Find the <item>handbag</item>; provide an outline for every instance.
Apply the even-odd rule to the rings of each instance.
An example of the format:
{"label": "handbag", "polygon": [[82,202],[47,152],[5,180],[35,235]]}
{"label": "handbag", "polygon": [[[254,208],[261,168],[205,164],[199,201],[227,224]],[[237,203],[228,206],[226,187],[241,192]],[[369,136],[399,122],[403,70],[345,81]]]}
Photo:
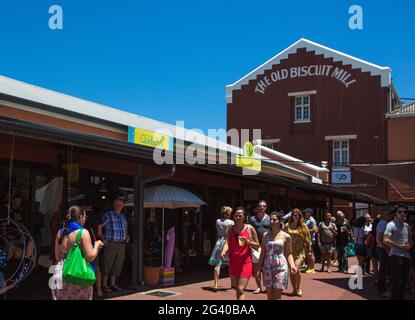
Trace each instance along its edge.
{"label": "handbag", "polygon": [[96,278],[95,273],[91,265],[85,258],[82,251],[80,244],[80,240],[82,233],[83,229],[80,229],[77,234],[73,247],[69,251],[65,260],[62,272],[62,277],[63,281],[76,285],[83,286],[92,286],[96,282]]}
{"label": "handbag", "polygon": [[[252,262],[254,263],[258,263],[259,262],[260,254],[260,248],[257,250],[251,247],[250,246]],[[248,225],[248,231],[250,236],[250,240],[252,240],[252,234],[251,230],[252,226],[250,225]]]}
{"label": "handbag", "polygon": [[355,250],[355,246],[353,241],[352,241],[347,244],[347,257],[355,257],[356,255]]}

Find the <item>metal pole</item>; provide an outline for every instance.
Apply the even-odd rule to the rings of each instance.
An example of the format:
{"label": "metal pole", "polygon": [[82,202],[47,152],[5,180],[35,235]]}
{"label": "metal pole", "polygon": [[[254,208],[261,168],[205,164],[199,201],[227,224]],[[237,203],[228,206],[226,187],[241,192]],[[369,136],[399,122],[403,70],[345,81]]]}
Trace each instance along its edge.
{"label": "metal pole", "polygon": [[161,268],[164,268],[164,241],[165,237],[164,236],[164,206],[163,204],[162,213],[162,261]]}
{"label": "metal pole", "polygon": [[9,168],[9,176],[8,195],[8,220],[10,220],[11,204],[12,196],[11,192],[12,186],[11,188],[12,180],[12,173],[14,157],[15,142],[15,138],[12,134],[11,139],[12,140],[11,147],[10,157]]}
{"label": "metal pole", "polygon": [[139,227],[139,220],[140,210],[139,205],[140,193],[141,165],[137,163],[136,168],[136,172],[134,176],[134,217],[133,224],[134,228],[133,247],[132,271],[132,284],[133,288],[138,288],[139,284],[138,280],[139,274],[139,262],[138,264],[139,256],[139,234],[140,236]]}

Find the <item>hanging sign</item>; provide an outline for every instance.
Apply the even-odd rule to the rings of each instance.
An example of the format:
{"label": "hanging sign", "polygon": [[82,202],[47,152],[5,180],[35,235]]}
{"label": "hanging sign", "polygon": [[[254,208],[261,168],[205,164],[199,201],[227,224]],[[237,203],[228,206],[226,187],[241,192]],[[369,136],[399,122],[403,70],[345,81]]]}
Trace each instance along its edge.
{"label": "hanging sign", "polygon": [[128,141],[131,143],[147,146],[149,147],[163,149],[167,151],[173,151],[173,138],[167,135],[160,134],[139,128],[129,127],[128,132]]}
{"label": "hanging sign", "polygon": [[236,166],[252,170],[258,172],[262,171],[261,170],[261,160],[255,158],[254,148],[251,142],[247,141],[244,145],[243,150],[243,155],[237,155],[236,158]]}

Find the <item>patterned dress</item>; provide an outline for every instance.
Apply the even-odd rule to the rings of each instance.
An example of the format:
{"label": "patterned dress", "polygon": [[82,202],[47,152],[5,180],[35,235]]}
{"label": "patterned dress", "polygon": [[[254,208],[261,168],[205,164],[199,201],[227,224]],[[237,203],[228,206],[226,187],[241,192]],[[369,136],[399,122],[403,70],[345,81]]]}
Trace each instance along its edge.
{"label": "patterned dress", "polygon": [[235,223],[231,220],[227,219],[218,219],[216,222],[216,228],[218,236],[217,235],[217,240],[213,249],[208,263],[212,266],[216,266],[227,265],[228,263],[228,257],[225,257],[225,259],[221,259],[221,255],[225,242],[225,241],[227,229]]}
{"label": "patterned dress", "polygon": [[[62,271],[64,263],[66,256],[66,251],[62,251],[60,254],[60,260],[56,266],[54,271],[53,278],[55,279],[54,284],[59,283],[62,288],[56,288],[56,284],[51,289],[52,296],[52,300],[92,300],[93,294],[93,286],[87,286],[89,287],[76,285],[63,281],[62,280]],[[51,285],[51,282],[48,284]]]}
{"label": "patterned dress", "polygon": [[264,259],[264,263],[262,268],[263,276],[263,283],[266,288],[282,289],[286,289],[288,286],[289,273],[287,260],[284,255],[284,240],[280,239],[273,241],[269,232],[266,240],[266,249]]}
{"label": "patterned dress", "polygon": [[304,239],[301,235],[300,231],[297,229],[292,229],[290,228],[288,222],[283,230],[288,233],[291,237],[292,241],[292,253],[294,260],[294,261],[299,260],[305,261],[304,260],[306,256],[306,244]]}

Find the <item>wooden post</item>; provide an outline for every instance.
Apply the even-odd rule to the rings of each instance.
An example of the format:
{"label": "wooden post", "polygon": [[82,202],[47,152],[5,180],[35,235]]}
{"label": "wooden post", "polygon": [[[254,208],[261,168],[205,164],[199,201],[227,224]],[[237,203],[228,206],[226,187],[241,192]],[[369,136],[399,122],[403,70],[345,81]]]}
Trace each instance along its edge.
{"label": "wooden post", "polygon": [[333,198],[331,196],[329,199],[329,209],[332,214],[333,214],[334,206],[333,202]]}
{"label": "wooden post", "polygon": [[356,218],[356,203],[354,199],[353,200],[352,215],[353,218]]}
{"label": "wooden post", "polygon": [[132,261],[133,265],[132,274],[132,287],[137,289],[142,286],[143,280],[143,261],[144,239],[144,194],[143,171],[143,164],[137,164],[136,168],[136,172],[134,176],[134,219],[133,224],[134,228],[133,249],[133,256]]}

